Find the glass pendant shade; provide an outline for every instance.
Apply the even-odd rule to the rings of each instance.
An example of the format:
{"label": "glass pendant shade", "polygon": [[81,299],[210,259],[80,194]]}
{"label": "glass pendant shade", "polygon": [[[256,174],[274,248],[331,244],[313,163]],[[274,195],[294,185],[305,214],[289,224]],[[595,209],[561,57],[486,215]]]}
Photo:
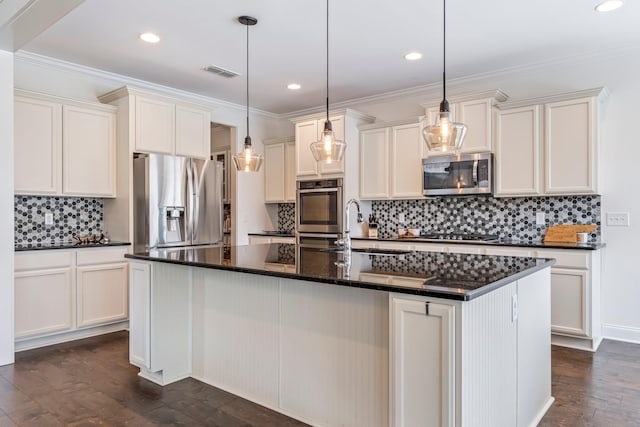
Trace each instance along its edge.
{"label": "glass pendant shade", "polygon": [[257,172],[260,168],[263,161],[263,156],[257,153],[252,150],[250,138],[246,138],[243,151],[239,153],[233,154],[233,160],[237,171],[253,172]]}
{"label": "glass pendant shade", "polygon": [[424,123],[422,133],[428,149],[432,152],[437,152],[458,153],[462,147],[464,138],[467,132],[467,126],[461,123],[453,122],[449,111],[441,111],[436,119],[436,124]]}
{"label": "glass pendant shade", "polygon": [[347,144],[344,141],[336,140],[335,135],[331,127],[331,122],[327,121],[319,141],[313,142],[310,146],[310,148],[314,157],[317,162],[323,162],[329,164],[339,161],[343,158],[344,152]]}

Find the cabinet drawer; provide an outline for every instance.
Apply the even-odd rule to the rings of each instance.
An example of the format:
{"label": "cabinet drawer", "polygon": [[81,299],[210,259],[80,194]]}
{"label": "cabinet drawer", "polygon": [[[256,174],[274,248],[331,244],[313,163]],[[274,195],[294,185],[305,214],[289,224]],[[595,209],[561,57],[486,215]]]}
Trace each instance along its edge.
{"label": "cabinet drawer", "polygon": [[121,262],[125,262],[124,255],[128,251],[126,247],[120,247],[116,248],[90,248],[78,250],[77,257],[77,266],[96,264],[100,264]]}
{"label": "cabinet drawer", "polygon": [[61,267],[71,267],[74,251],[57,250],[47,251],[40,251],[42,250],[20,253],[16,253],[14,259],[14,267],[15,271],[41,269]]}
{"label": "cabinet drawer", "polygon": [[552,258],[556,258],[556,264],[552,267],[557,268],[571,268],[586,269],[590,268],[590,252],[584,251],[577,252],[567,251],[540,250],[536,252],[536,257]]}
{"label": "cabinet drawer", "polygon": [[524,257],[528,257],[532,256],[532,252],[528,249],[520,248],[509,248],[501,247],[503,248],[495,247],[486,247],[486,255],[505,256]]}

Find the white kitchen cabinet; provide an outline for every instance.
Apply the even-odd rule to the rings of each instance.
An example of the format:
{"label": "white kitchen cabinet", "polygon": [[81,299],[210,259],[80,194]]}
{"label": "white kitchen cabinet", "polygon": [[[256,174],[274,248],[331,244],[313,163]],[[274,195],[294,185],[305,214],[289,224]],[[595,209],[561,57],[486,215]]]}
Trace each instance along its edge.
{"label": "white kitchen cabinet", "polygon": [[540,105],[534,105],[519,108],[497,111],[495,115],[495,138],[494,143],[495,179],[494,196],[510,196],[539,195],[541,191],[541,132]]}
{"label": "white kitchen cabinet", "polygon": [[117,105],[122,109],[122,126],[126,124],[133,129],[134,140],[128,142],[131,150],[136,152],[168,154],[207,159],[211,156],[211,124],[210,111],[206,106],[196,104],[134,88],[126,86],[98,97],[101,102]]}
{"label": "white kitchen cabinet", "polygon": [[115,108],[99,104],[94,104],[20,90],[16,90],[15,103],[15,131],[14,146],[15,182],[14,186],[16,194],[108,197],[116,197],[116,164],[115,151],[116,147]]}
{"label": "white kitchen cabinet", "polygon": [[265,203],[278,203],[295,202],[296,194],[295,150],[295,144],[292,138],[272,140],[265,141],[265,170]]}
{"label": "white kitchen cabinet", "polygon": [[[493,107],[496,102],[506,100],[506,95],[499,91],[493,91],[481,95],[477,98],[473,99],[453,97],[449,99],[450,103],[450,111],[454,121],[463,123],[468,127],[461,152],[466,153],[492,152],[492,133]],[[439,113],[439,102],[432,101],[432,102],[424,104],[426,116],[430,124],[434,124]],[[430,156],[442,155],[452,153],[426,152]]]}
{"label": "white kitchen cabinet", "polygon": [[62,145],[62,104],[41,99],[16,95],[14,101],[14,187],[16,194],[32,194],[53,195],[61,193]]}
{"label": "white kitchen cabinet", "polygon": [[127,246],[117,247],[23,251],[14,254],[16,293],[15,313],[16,321],[15,327],[16,349],[20,350],[42,346],[124,329],[128,326],[128,287],[127,264],[123,256],[128,250]]}
{"label": "white kitchen cabinet", "polygon": [[129,353],[130,361],[133,365],[143,368],[149,369],[151,365],[150,354],[150,342],[151,336],[150,325],[151,321],[150,316],[151,290],[151,271],[150,264],[130,261],[129,264],[130,283],[129,292],[129,299],[131,306],[136,308],[131,310],[131,316],[129,320],[130,333],[129,334]]}
{"label": "white kitchen cabinet", "polygon": [[139,152],[147,152],[167,154],[174,154],[175,131],[174,110],[175,106],[173,102],[142,96],[136,96],[134,101],[135,103],[135,114],[133,123],[135,124],[135,136],[134,151]]}
{"label": "white kitchen cabinet", "polygon": [[423,301],[404,299],[390,295],[390,359],[391,375],[390,394],[393,398],[391,415],[392,425],[399,427],[423,425],[428,426],[455,426],[455,339],[456,335],[455,322],[455,306],[441,303],[427,303]]}
{"label": "white kitchen cabinet", "polygon": [[74,328],[74,280],[71,267],[57,268],[18,272],[15,273],[15,338],[17,339],[54,333],[68,331]]}
{"label": "white kitchen cabinet", "polygon": [[175,110],[175,155],[194,157],[205,159],[210,157],[210,144],[211,123],[210,112],[206,110],[184,106],[176,103]]}
{"label": "white kitchen cabinet", "polygon": [[589,335],[586,309],[587,305],[588,275],[587,271],[578,271],[570,269],[554,268],[551,275],[552,281],[551,296],[552,300],[551,313],[551,326],[553,331],[557,332],[586,337]]}
{"label": "white kitchen cabinet", "polygon": [[128,287],[127,264],[124,260],[125,251],[115,250],[118,255],[119,262],[106,262],[98,263],[99,260],[93,260],[84,266],[78,253],[78,265],[76,273],[77,297],[77,326],[80,328],[119,321],[128,319]]}
{"label": "white kitchen cabinet", "polygon": [[397,199],[422,197],[422,159],[425,154],[421,134],[421,123],[414,121],[407,123],[398,123],[382,127],[372,127],[373,125],[361,126],[360,144],[360,199]]}
{"label": "white kitchen cabinet", "polygon": [[577,195],[598,194],[599,108],[608,93],[604,88],[589,90],[543,98],[510,102],[498,105],[500,111],[496,112],[496,129],[494,137],[496,180],[495,196],[567,195]]}
{"label": "white kitchen cabinet", "polygon": [[130,363],[141,368],[140,376],[162,385],[187,377],[191,369],[191,351],[175,351],[178,349],[191,347],[191,330],[190,319],[192,306],[190,277],[187,267],[154,265],[146,262],[129,261],[129,300],[131,316],[129,323],[129,353]]}
{"label": "white kitchen cabinet", "polygon": [[[311,177],[323,174],[338,174],[344,172],[344,159],[338,162],[330,163],[317,163],[310,149],[310,144],[319,140],[324,129],[326,118],[312,120],[296,123],[295,129],[296,163],[296,175],[299,176]],[[336,140],[345,141],[344,116],[332,116],[330,119]]]}
{"label": "white kitchen cabinet", "polygon": [[390,179],[389,170],[389,127],[366,130],[361,131],[360,138],[360,199],[384,199],[389,197],[389,183]]}
{"label": "white kitchen cabinet", "polygon": [[598,192],[597,177],[598,155],[597,151],[598,113],[598,101],[594,96],[572,100],[546,103],[544,107],[545,113],[545,131],[544,135],[545,169],[544,190],[545,194],[594,194]]}
{"label": "white kitchen cabinet", "polygon": [[319,140],[326,120],[326,114],[315,114],[292,119],[295,125],[295,162],[296,176],[301,179],[311,179],[322,176],[345,177],[354,174],[352,178],[346,179],[345,186],[353,178],[354,192],[347,189],[346,194],[357,195],[357,166],[359,157],[357,153],[358,141],[358,125],[374,122],[374,118],[350,109],[343,109],[331,112],[330,119],[336,139],[343,141],[347,144],[344,157],[341,161],[329,164],[316,162],[310,148],[310,144]]}
{"label": "white kitchen cabinet", "polygon": [[65,195],[114,197],[116,192],[115,160],[116,142],[116,117],[114,112],[64,105],[63,110],[62,190]]}

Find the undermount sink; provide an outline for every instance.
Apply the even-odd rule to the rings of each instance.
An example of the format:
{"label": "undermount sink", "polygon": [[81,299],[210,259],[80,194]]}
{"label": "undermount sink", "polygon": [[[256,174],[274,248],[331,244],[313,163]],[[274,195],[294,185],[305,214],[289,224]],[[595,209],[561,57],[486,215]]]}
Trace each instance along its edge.
{"label": "undermount sink", "polygon": [[[389,256],[400,255],[408,254],[412,252],[411,250],[395,249],[387,249],[365,248],[352,248],[350,252],[358,253],[374,255],[385,255]],[[320,249],[320,251],[325,252],[343,253],[345,252],[344,248],[340,247],[334,248],[328,248]]]}

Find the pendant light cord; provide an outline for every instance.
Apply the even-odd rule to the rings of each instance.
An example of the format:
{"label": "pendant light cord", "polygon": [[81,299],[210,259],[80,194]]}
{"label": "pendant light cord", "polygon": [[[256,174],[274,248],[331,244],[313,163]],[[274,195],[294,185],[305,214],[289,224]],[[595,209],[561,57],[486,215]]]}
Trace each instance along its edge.
{"label": "pendant light cord", "polygon": [[443,0],[443,100],[446,100],[446,0]]}
{"label": "pendant light cord", "polygon": [[327,0],[326,3],[326,121],[329,122],[329,0]]}
{"label": "pendant light cord", "polygon": [[249,132],[249,25],[246,25],[246,33],[247,31],[246,39],[247,43],[246,56],[246,65],[247,69],[246,76],[246,110],[247,115],[246,120],[246,134],[247,138],[245,138],[245,144],[250,145]]}

